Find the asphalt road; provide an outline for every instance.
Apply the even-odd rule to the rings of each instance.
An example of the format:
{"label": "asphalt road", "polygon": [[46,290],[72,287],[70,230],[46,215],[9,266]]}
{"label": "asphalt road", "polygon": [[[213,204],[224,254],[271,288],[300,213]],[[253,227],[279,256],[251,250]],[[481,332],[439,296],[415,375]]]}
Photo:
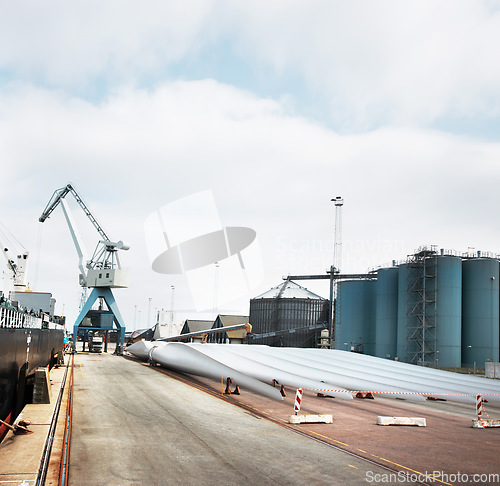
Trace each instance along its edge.
{"label": "asphalt road", "polygon": [[392,480],[388,471],[292,431],[165,375],[142,364],[115,355],[78,353],[75,357],[73,429],[71,438],[69,485],[253,485],[306,485],[413,484],[408,481]]}
{"label": "asphalt road", "polygon": [[[408,477],[426,481],[430,484],[445,486],[465,484],[500,485],[500,473],[498,455],[500,448],[500,428],[476,429],[471,427],[475,412],[475,403],[460,403],[428,400],[420,402],[389,398],[342,400],[330,398],[321,398],[311,391],[304,390],[301,412],[309,414],[333,414],[333,424],[303,424],[292,428],[340,448],[400,471],[402,475],[396,477],[398,484],[404,484]],[[286,400],[279,402],[242,390],[240,395],[225,396],[227,401],[282,424],[286,424],[293,409],[295,390],[288,388]],[[181,374],[161,368],[156,368],[160,372],[220,395],[220,383],[214,380]],[[378,426],[376,420],[378,415],[387,416],[424,417],[428,427]],[[496,402],[487,402],[486,409],[493,419],[500,417],[500,408]],[[377,483],[381,476],[367,476],[367,482]]]}

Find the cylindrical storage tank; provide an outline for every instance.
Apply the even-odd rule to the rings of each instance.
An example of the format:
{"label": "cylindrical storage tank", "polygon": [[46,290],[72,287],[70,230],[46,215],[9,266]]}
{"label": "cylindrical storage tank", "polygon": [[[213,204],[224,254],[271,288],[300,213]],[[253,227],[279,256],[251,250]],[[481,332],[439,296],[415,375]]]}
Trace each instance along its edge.
{"label": "cylindrical storage tank", "polygon": [[374,355],[375,349],[375,288],[376,282],[371,280],[354,280],[339,282],[337,294],[338,303],[335,315],[335,349],[354,350],[365,354]]}
{"label": "cylindrical storage tank", "polygon": [[377,273],[377,279],[375,287],[376,301],[375,326],[375,356],[383,358],[394,359],[397,355],[397,335],[398,313],[398,275],[399,271],[397,267],[380,268]]}
{"label": "cylindrical storage tank", "polygon": [[459,257],[451,256],[438,256],[437,261],[436,284],[436,363],[441,367],[459,368],[461,365],[461,323],[462,301],[462,262]]}
{"label": "cylindrical storage tank", "polygon": [[408,320],[407,316],[408,294],[407,284],[408,272],[408,266],[405,262],[398,267],[398,309],[397,332],[397,342],[396,357],[401,361],[405,361],[406,353],[406,342],[407,324]]}
{"label": "cylindrical storage tank", "polygon": [[251,344],[263,344],[273,346],[300,347],[316,347],[320,345],[320,333],[322,328],[328,328],[328,313],[329,301],[313,293],[291,281],[287,281],[250,300],[250,310],[249,319],[252,326],[252,332],[255,337]]}
{"label": "cylindrical storage tank", "polygon": [[463,261],[462,266],[462,365],[471,367],[476,363],[477,368],[483,368],[487,360],[499,361],[499,261],[495,259],[478,258]]}
{"label": "cylindrical storage tank", "polygon": [[253,332],[264,333],[271,331],[272,316],[275,303],[275,299],[251,299],[250,302],[250,312]]}

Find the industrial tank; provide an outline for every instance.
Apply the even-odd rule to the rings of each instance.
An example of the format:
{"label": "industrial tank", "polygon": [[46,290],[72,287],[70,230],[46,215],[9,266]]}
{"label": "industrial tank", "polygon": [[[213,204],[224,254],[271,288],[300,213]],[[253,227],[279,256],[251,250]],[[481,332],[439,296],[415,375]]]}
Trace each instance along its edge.
{"label": "industrial tank", "polygon": [[436,352],[435,354],[436,364],[440,367],[460,368],[461,364],[461,325],[462,303],[462,262],[461,258],[449,255],[437,256],[436,289],[435,323],[436,327]]}
{"label": "industrial tank", "polygon": [[397,354],[397,334],[398,312],[398,275],[399,271],[397,267],[380,268],[377,273],[377,279],[375,287],[376,302],[375,325],[375,356],[384,358],[394,359]]}
{"label": "industrial tank", "polygon": [[429,366],[452,367],[461,367],[461,307],[462,263],[460,258],[442,253],[438,256],[435,251],[424,250],[410,257],[408,262],[399,266],[398,291],[397,357],[402,361],[417,363]]}
{"label": "industrial tank", "polygon": [[462,269],[463,273],[462,278],[462,365],[471,367],[475,364],[481,368],[485,366],[485,362],[490,359],[495,362],[499,362],[499,260],[487,258],[476,258],[463,261]]}
{"label": "industrial tank", "polygon": [[408,269],[408,265],[405,263],[398,266],[398,310],[397,333],[397,344],[396,355],[400,361],[404,361],[406,354],[406,330],[408,318],[407,317],[408,292],[407,287]]}
{"label": "industrial tank", "polygon": [[320,344],[321,330],[328,327],[328,317],[329,301],[317,295],[292,281],[286,280],[285,282],[250,300],[250,315],[249,319],[252,326],[252,337],[251,344],[263,344],[273,346],[302,347],[316,347]]}
{"label": "industrial tank", "polygon": [[337,301],[338,305],[335,314],[335,349],[346,349],[373,355],[375,351],[375,311],[376,305],[375,294],[375,288],[376,282],[372,280],[354,280],[350,281],[342,281],[338,283]]}

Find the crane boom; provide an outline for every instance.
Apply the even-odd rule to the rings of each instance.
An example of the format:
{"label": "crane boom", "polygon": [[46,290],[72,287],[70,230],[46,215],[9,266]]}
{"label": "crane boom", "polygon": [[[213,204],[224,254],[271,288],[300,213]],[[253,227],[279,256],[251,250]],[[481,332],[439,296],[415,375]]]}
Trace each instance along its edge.
{"label": "crane boom", "polygon": [[81,278],[80,276],[81,281],[80,282],[83,287],[87,287],[87,267],[86,267],[88,259],[86,251],[80,234],[75,223],[71,212],[69,207],[66,202],[62,199],[60,199],[60,203],[72,237],[79,259],[78,265],[80,272]]}
{"label": "crane boom", "polygon": [[103,240],[109,240],[109,238],[103,229],[77,192],[71,183],[68,183],[65,187],[55,191],[45,209],[39,219],[40,222],[44,222],[61,201],[65,198],[68,193],[71,193],[95,228]]}
{"label": "crane boom", "polygon": [[[81,274],[80,282],[83,287],[128,287],[128,278],[126,272],[122,271],[118,254],[118,250],[128,250],[129,246],[122,241],[112,242],[104,230],[71,183],[55,191],[39,219],[43,223],[60,203],[61,205],[74,243],[79,257],[79,267]],[[87,259],[86,254],[82,240],[65,199],[70,192],[101,237],[91,259]]]}

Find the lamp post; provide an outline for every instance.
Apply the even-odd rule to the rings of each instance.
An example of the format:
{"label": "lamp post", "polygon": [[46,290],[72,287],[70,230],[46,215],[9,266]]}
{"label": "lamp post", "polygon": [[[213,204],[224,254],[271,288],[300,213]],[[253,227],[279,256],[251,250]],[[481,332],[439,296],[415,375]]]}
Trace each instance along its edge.
{"label": "lamp post", "polygon": [[174,300],[175,286],[172,285],[171,288],[171,324],[173,324],[174,320]]}

